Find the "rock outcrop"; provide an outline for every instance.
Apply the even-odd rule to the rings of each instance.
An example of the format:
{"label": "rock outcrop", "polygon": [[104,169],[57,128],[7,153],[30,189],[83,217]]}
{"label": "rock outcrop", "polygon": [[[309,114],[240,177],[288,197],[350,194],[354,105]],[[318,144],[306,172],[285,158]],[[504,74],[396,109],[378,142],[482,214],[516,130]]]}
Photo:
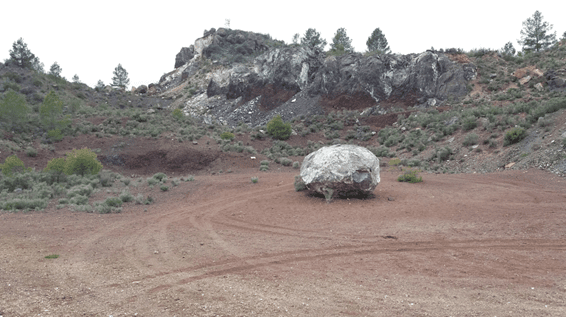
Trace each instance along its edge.
{"label": "rock outcrop", "polygon": [[183,47],[180,52],[176,55],[174,68],[177,68],[182,66],[191,60],[195,55],[195,50],[193,45],[189,46],[191,47]]}
{"label": "rock outcrop", "polygon": [[372,193],[380,181],[380,176],[379,159],[371,152],[365,148],[357,145],[346,144],[344,145],[336,145],[324,147],[312,153],[305,157],[300,170],[300,176],[309,191],[325,195],[328,200],[338,196],[365,195]]}
{"label": "rock outcrop", "polygon": [[565,76],[566,74],[566,70],[561,70],[557,71],[553,70],[548,70],[544,75],[547,81],[547,84],[549,88],[549,90],[554,91],[566,91],[566,81],[562,78],[559,76]]}
{"label": "rock outcrop", "polygon": [[401,101],[410,106],[420,105],[424,106],[437,105],[449,96],[460,98],[467,94],[466,82],[475,78],[477,70],[473,64],[461,64],[451,61],[446,55],[434,52],[428,51],[421,54],[397,55],[392,54],[364,56],[358,52],[337,57],[329,57],[325,59],[323,67],[316,73],[313,84],[309,88],[309,93],[321,95],[336,109],[351,108],[347,96],[355,96],[358,102],[365,108],[384,102]]}
{"label": "rock outcrop", "polygon": [[263,124],[274,114],[281,114],[284,120],[289,120],[299,115],[306,115],[335,110],[364,110],[371,107],[371,113],[379,114],[391,107],[404,108],[411,106],[430,107],[442,105],[449,97],[456,100],[468,94],[467,82],[474,79],[477,74],[475,64],[453,61],[448,55],[439,52],[427,51],[420,54],[399,55],[395,54],[371,55],[366,56],[356,53],[328,57],[324,52],[296,45],[286,45],[262,34],[221,28],[206,31],[204,36],[196,40],[193,49],[182,49],[176,59],[176,69],[161,78],[158,85],[149,88],[148,93],[165,93],[188,81],[203,83],[198,90],[206,95],[193,95],[185,101],[185,113],[231,125],[243,121],[254,127]]}

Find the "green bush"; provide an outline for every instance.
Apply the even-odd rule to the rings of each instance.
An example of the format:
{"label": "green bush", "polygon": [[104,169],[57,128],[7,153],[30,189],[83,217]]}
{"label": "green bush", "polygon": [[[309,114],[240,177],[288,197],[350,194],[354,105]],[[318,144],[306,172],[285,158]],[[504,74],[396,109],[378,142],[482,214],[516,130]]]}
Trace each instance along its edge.
{"label": "green bush", "polygon": [[169,187],[164,185],[163,185],[160,187],[161,191],[168,191],[169,189]]}
{"label": "green bush", "polygon": [[12,90],[16,92],[18,92],[22,89],[21,88],[17,83],[11,82],[4,82],[3,86],[4,90]]}
{"label": "green bush", "polygon": [[48,204],[48,199],[32,199],[18,198],[14,198],[6,201],[0,204],[1,209],[6,210],[38,210],[45,209]]}
{"label": "green bush", "polygon": [[51,140],[55,142],[61,141],[63,138],[62,131],[59,129],[52,129],[47,132],[47,137]]}
{"label": "green bush", "polygon": [[37,155],[37,151],[36,149],[32,147],[28,147],[26,151],[27,156],[32,157],[36,157]]}
{"label": "green bush", "polygon": [[469,117],[471,118],[466,118],[462,123],[462,129],[466,131],[471,130],[477,127],[477,121],[475,117]]}
{"label": "green bush", "polygon": [[176,120],[180,120],[183,119],[184,116],[181,110],[177,108],[172,111],[172,115]]}
{"label": "green bush", "polygon": [[294,183],[295,191],[302,191],[307,189],[305,182],[303,180],[300,175],[297,175],[296,174]]}
{"label": "green bush", "polygon": [[415,169],[413,170],[408,170],[403,173],[405,174],[400,175],[397,180],[400,182],[418,183],[423,181],[421,176],[418,176],[419,170]]}
{"label": "green bush", "polygon": [[167,179],[167,175],[165,173],[159,172],[155,174],[152,177],[157,180],[161,182]]}
{"label": "green bush", "polygon": [[221,139],[226,140],[233,140],[235,136],[233,133],[226,131],[224,132],[220,135]]}
{"label": "green bush", "polygon": [[267,133],[273,137],[274,138],[280,140],[285,140],[289,138],[292,132],[291,125],[290,123],[284,123],[280,115],[275,116],[272,120],[268,122],[266,129],[267,129]]}
{"label": "green bush", "polygon": [[294,169],[299,169],[300,167],[300,163],[297,161],[293,162],[293,165],[292,165]]}
{"label": "green bush", "polygon": [[478,135],[474,133],[469,133],[471,134],[466,135],[465,140],[464,138],[463,145],[465,146],[469,146],[473,145],[478,144],[479,137]]}
{"label": "green bush", "polygon": [[258,177],[251,177],[251,182],[254,183],[258,183],[258,179],[259,181]]}
{"label": "green bush", "polygon": [[446,146],[446,147],[438,149],[437,148],[433,154],[432,153],[431,160],[432,160],[436,158],[439,162],[448,160],[454,152],[453,151],[450,147]]}
{"label": "green bush", "polygon": [[43,103],[40,107],[40,119],[46,129],[50,130],[61,129],[68,126],[71,122],[69,116],[63,116],[63,103],[52,90],[44,99]]}
{"label": "green bush", "polygon": [[155,184],[159,183],[159,180],[156,179],[152,177],[148,178],[147,179],[148,185],[151,186],[155,185]]}
{"label": "green bush", "polygon": [[65,173],[68,175],[75,174],[83,176],[88,174],[95,175],[99,173],[103,166],[97,159],[97,154],[86,147],[80,150],[74,149],[70,152],[66,153],[65,168]]}
{"label": "green bush", "polygon": [[78,195],[73,197],[69,200],[69,204],[78,205],[85,205],[88,203],[88,199],[90,199],[86,196]]}
{"label": "green bush", "polygon": [[506,132],[504,139],[504,145],[506,146],[508,145],[517,143],[527,136],[526,130],[520,127],[514,127]]}
{"label": "green bush", "polygon": [[85,196],[87,197],[91,195],[94,189],[91,184],[87,185],[81,184],[82,185],[77,185],[73,187],[68,190],[67,195],[68,198],[72,198],[76,196]]}
{"label": "green bush", "polygon": [[122,206],[123,201],[120,198],[116,197],[110,197],[105,199],[104,204],[111,207],[118,207]]}
{"label": "green bush", "polygon": [[19,173],[21,173],[28,170],[32,170],[29,168],[25,168],[23,161],[19,159],[16,155],[12,155],[7,157],[4,164],[0,164],[0,168],[5,176],[11,177],[12,176],[14,172]]}
{"label": "green bush", "polygon": [[101,171],[98,175],[98,179],[100,183],[101,186],[106,187],[110,187],[113,185],[115,178],[113,173],[109,171],[105,170],[103,171]]}
{"label": "green bush", "polygon": [[373,147],[367,148],[377,157],[390,157],[391,154],[388,148],[382,145],[382,146],[377,147]]}
{"label": "green bush", "polygon": [[60,182],[65,170],[65,159],[63,158],[52,158],[48,163],[46,167],[43,171],[52,174],[54,177],[56,182]]}
{"label": "green bush", "polygon": [[279,161],[280,164],[284,166],[289,166],[294,162],[290,159],[286,158],[280,158]]}
{"label": "green bush", "polygon": [[[30,111],[26,103],[25,96],[10,90],[4,94],[4,98],[0,100],[0,121],[4,122],[7,126],[12,129],[17,128],[21,128],[21,124],[26,120]],[[6,84],[4,84],[4,88],[7,89]]]}
{"label": "green bush", "polygon": [[393,158],[389,160],[388,165],[391,166],[397,166],[401,164],[401,160],[398,158]]}

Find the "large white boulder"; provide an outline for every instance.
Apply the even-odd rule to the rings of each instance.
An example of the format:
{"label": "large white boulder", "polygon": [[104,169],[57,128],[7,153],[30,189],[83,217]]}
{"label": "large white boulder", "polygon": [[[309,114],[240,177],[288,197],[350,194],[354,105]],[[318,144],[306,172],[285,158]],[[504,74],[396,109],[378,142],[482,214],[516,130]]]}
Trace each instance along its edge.
{"label": "large white boulder", "polygon": [[380,174],[379,159],[370,151],[363,147],[355,145],[346,144],[344,145],[335,145],[324,147],[306,156],[301,167],[300,176],[309,191],[323,194],[329,201],[332,197],[354,195],[366,195],[372,193],[380,181]]}

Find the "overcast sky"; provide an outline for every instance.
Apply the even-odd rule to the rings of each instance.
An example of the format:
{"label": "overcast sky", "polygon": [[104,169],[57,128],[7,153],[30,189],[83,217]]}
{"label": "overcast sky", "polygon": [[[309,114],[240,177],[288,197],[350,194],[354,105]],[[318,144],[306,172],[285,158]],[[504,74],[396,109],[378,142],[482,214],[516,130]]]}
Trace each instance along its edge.
{"label": "overcast sky", "polygon": [[6,1],[1,5],[2,15],[0,22],[0,61],[7,59],[13,42],[22,37],[30,50],[45,64],[46,72],[56,60],[62,68],[62,75],[70,80],[76,73],[82,82],[94,87],[99,79],[109,85],[115,67],[120,63],[128,71],[131,85],[136,86],[157,82],[164,73],[173,70],[175,57],[182,47],[190,46],[206,29],[223,27],[226,19],[230,19],[230,28],[269,34],[275,39],[290,43],[295,32],[303,35],[308,28],[315,28],[329,43],[338,28],[345,28],[356,51],[366,51],[366,41],[374,29],[379,27],[385,35],[393,53],[419,53],[431,48],[460,48],[467,50],[478,48],[499,49],[510,40],[519,51],[518,41],[523,22],[537,10],[543,14],[544,20],[554,25],[558,40],[566,30],[563,7],[558,7],[559,1],[486,1],[480,0],[465,2],[443,1],[322,1],[288,0],[276,2],[258,1],[168,1],[125,1],[121,0],[75,1]]}

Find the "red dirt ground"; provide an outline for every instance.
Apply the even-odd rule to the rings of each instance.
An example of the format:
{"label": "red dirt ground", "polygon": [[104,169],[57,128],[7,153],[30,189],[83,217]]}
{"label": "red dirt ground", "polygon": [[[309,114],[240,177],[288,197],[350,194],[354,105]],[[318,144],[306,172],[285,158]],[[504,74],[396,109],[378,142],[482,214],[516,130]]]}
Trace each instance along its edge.
{"label": "red dirt ground", "polygon": [[[44,212],[0,213],[0,316],[13,316],[566,316],[566,181],[539,170],[512,171],[490,174],[424,175],[424,182],[417,184],[400,183],[395,180],[398,172],[382,171],[382,181],[371,199],[336,200],[328,205],[323,199],[294,192],[293,181],[296,170],[262,173],[251,167],[220,175],[203,174],[170,190],[149,207],[128,205],[122,213],[105,215],[49,209]],[[59,259],[44,259],[49,254],[59,254]],[[250,177],[258,175],[259,183],[251,184]]]}

